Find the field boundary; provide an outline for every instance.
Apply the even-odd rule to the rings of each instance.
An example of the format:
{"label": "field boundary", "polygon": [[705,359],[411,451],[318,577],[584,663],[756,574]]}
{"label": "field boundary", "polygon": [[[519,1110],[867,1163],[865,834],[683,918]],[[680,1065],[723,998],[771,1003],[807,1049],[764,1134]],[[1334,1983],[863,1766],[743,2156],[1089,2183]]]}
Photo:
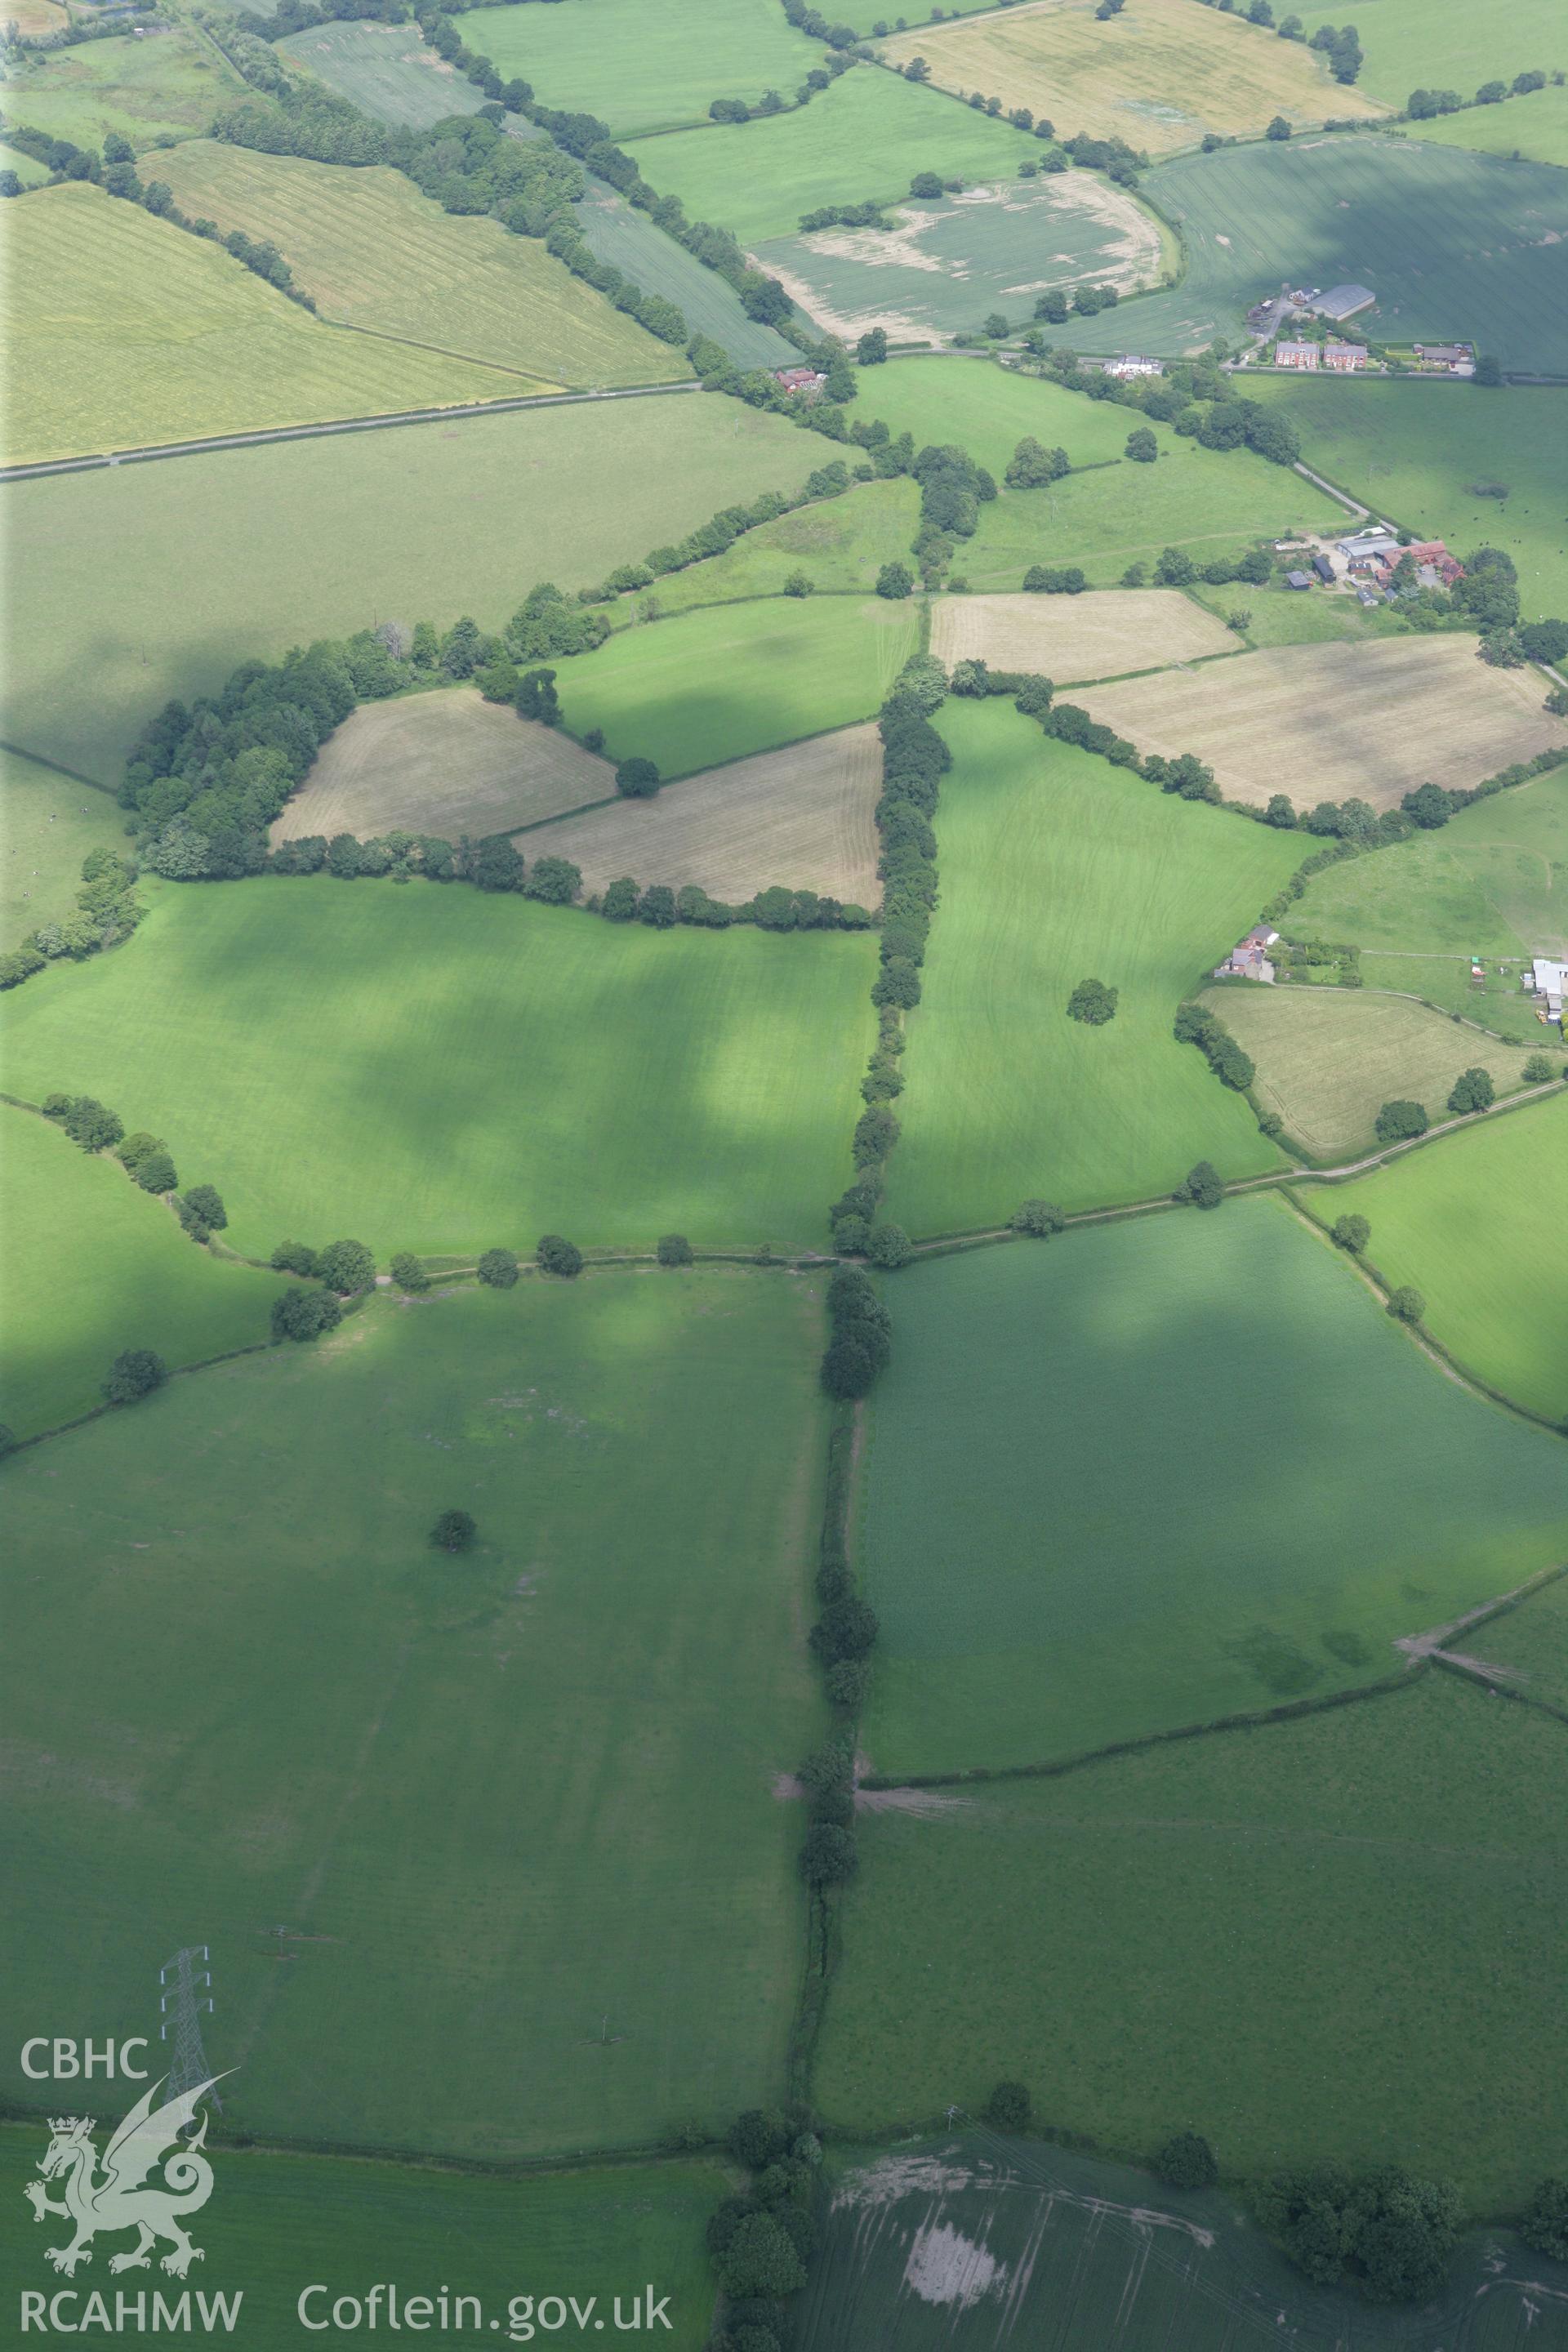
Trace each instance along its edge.
{"label": "field boundary", "polygon": [[119,805],[116,793],[111,788],[44,755],[29,750],[6,739],[0,738],[0,751],[28,761],[72,782],[100,794],[115,805]]}

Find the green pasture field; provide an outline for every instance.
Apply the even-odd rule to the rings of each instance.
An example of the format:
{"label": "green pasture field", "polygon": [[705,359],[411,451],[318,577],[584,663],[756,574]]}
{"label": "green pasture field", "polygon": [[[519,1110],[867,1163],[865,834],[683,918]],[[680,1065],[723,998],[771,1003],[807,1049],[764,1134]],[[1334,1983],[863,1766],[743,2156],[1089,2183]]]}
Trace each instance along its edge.
{"label": "green pasture field", "polygon": [[791,103],[797,87],[819,59],[819,47],[792,27],[773,0],[682,0],[679,10],[649,9],[643,0],[574,0],[565,7],[507,5],[472,9],[462,30],[467,47],[492,60],[504,79],[520,75],[532,83],[541,103],[563,110],[589,110],[608,124],[616,140],[707,122],[709,105],[717,99],[738,99],[754,106],[771,86]]}
{"label": "green pasture field", "polygon": [[1202,1001],[1222,1021],[1257,1066],[1256,1097],[1263,1108],[1279,1115],[1289,1137],[1321,1163],[1342,1160],[1375,1148],[1374,1119],[1384,1102],[1397,1098],[1422,1101],[1435,1122],[1446,1118],[1448,1096],[1460,1072],[1478,1066],[1489,1069],[1499,1097],[1519,1090],[1525,1055],[1521,1045],[1503,1045],[1418,1003],[1379,993],[1331,987],[1226,982],[1204,991]]}
{"label": "green pasture field", "polygon": [[[116,1161],[83,1153],[47,1121],[11,1105],[0,1104],[0,1236],[5,1260],[0,1292],[0,1421],[23,1438],[91,1411],[101,1402],[100,1387],[115,1356],[127,1348],[149,1346],[174,1369],[265,1341],[277,1276],[218,1261],[186,1238],[166,1204],[140,1191]],[[202,1181],[209,1172],[192,1160],[176,1162],[185,1181]]]}
{"label": "green pasture field", "polygon": [[1406,135],[1426,142],[1561,166],[1568,163],[1568,88],[1549,85],[1545,89],[1513,98],[1500,105],[1470,106],[1456,114],[1409,125]]}
{"label": "green pasture field", "polygon": [[839,499],[814,503],[746,533],[722,554],[659,578],[652,590],[626,593],[605,609],[616,629],[633,625],[653,603],[665,616],[703,605],[782,595],[786,580],[802,572],[812,581],[814,593],[865,596],[873,591],[879,569],[891,561],[909,562],[910,544],[918,526],[920,499],[917,487],[907,478],[857,485]]}
{"label": "green pasture field", "polygon": [[[1358,2169],[1394,2162],[1420,2177],[1451,2179],[1477,2219],[1515,2211],[1563,2158],[1562,2117],[1542,2084],[1568,2056],[1558,1924],[1568,1870],[1563,1829],[1568,1764],[1563,1725],[1433,1670],[1400,1692],[1298,1720],[1160,1747],[1058,1778],[974,1787],[940,1812],[881,1812],[861,1823],[859,1875],[845,1901],[844,1957],[830,1993],[814,2089],[834,2127],[864,2132],[956,2105],[976,2114],[998,2077],[1023,2081],[1043,2122],[1145,2161],[1174,2128],[1202,2131],[1232,2179],[1331,2160]],[[1234,2344],[1228,2313],[1195,2342]]]}
{"label": "green pasture field", "polygon": [[74,914],[82,861],[90,850],[101,846],[124,850],[123,814],[107,795],[0,746],[0,953],[10,949],[39,925]]}
{"label": "green pasture field", "polygon": [[282,425],[517,396],[520,378],[471,362],[326,327],[223,251],[82,182],[40,190],[18,201],[8,220],[6,461],[16,464]]}
{"label": "green pasture field", "polygon": [[[1356,19],[1365,60],[1356,86],[1401,108],[1415,87],[1456,88],[1468,99],[1483,81],[1497,78],[1510,82],[1519,71],[1568,67],[1568,46],[1556,0],[1521,0],[1504,10],[1478,10],[1469,0],[1374,0]],[[1324,23],[1342,24],[1344,17],[1319,0],[1310,0],[1299,11],[1307,37]]]}
{"label": "green pasture field", "polygon": [[979,355],[908,355],[859,372],[856,417],[883,419],[895,437],[908,430],[917,445],[959,443],[1000,482],[1019,440],[1031,436],[1048,446],[1064,446],[1074,467],[1089,467],[1121,457],[1127,437],[1126,411],[1070,393],[1048,379],[1026,375]]}
{"label": "green pasture field", "polygon": [[[1568,612],[1568,391],[1546,386],[1513,386],[1495,395],[1460,381],[1289,382],[1280,377],[1260,377],[1247,382],[1247,395],[1283,407],[1299,432],[1305,462],[1386,517],[1422,536],[1441,536],[1464,557],[1484,543],[1507,551],[1517,567],[1521,602],[1528,617]],[[1294,604],[1316,604],[1317,597],[1295,596]]]}
{"label": "green pasture field", "polygon": [[[826,1207],[850,1178],[849,1141],[873,1029],[871,936],[655,930],[468,888],[268,877],[206,889],[165,885],[136,936],[110,956],[36,976],[8,1005],[7,1088],[34,1101],[52,1088],[92,1094],[166,1139],[179,1166],[219,1185],[236,1249],[264,1256],[286,1234],[318,1243],[353,1234],[376,1250],[470,1251],[499,1244],[531,1252],[542,1233],[643,1249],[672,1229],[707,1245],[806,1245],[825,1237]],[[256,1023],[257,990],[267,993],[268,1022]]]}
{"label": "green pasture field", "polygon": [[14,171],[26,189],[43,185],[50,177],[48,167],[20,150],[0,141],[0,168]]}
{"label": "green pasture field", "polygon": [[187,142],[162,167],[183,210],[275,243],[323,319],[522,373],[517,391],[674,381],[692,373],[683,352],[654,337],[548,255],[542,241],[512,235],[497,221],[448,215],[400,172],[380,168],[349,170],[297,157],[264,155],[224,142]]}
{"label": "green pasture field", "polygon": [[1215,337],[1245,341],[1245,309],[1287,283],[1323,286],[1353,279],[1373,288],[1380,299],[1352,325],[1388,342],[1465,338],[1520,371],[1568,371],[1568,314],[1555,299],[1556,244],[1568,231],[1568,179],[1549,168],[1375,134],[1345,134],[1264,142],[1172,162],[1146,175],[1144,195],[1180,227],[1188,253],[1188,272],[1176,289],[1139,298],[1118,308],[1111,335],[1103,318],[1076,320],[1052,331],[1054,341],[1085,351],[1133,350],[1167,357],[1203,347]]}
{"label": "green pasture field", "polygon": [[[1075,2148],[1011,2139],[969,2125],[921,2145],[828,2150],[828,2205],[799,2324],[803,2352],[861,2352],[866,2344],[898,2344],[900,2352],[951,2352],[956,2295],[942,2292],[956,2275],[986,2289],[1031,2352],[1264,2352],[1286,2340],[1295,2352],[1411,2352],[1408,2314],[1381,2314],[1347,2291],[1317,2288],[1271,2246],[1229,2189],[1184,2192]],[[1511,2352],[1521,2333],[1536,2352],[1563,2352],[1568,2344],[1568,2270],[1491,2231],[1461,2241],[1438,2304],[1425,2305],[1420,2324],[1476,2352]]]}
{"label": "green pasture field", "polygon": [[1338,642],[1361,643],[1378,637],[1408,634],[1409,624],[1387,606],[1362,607],[1352,596],[1293,593],[1277,582],[1265,587],[1237,583],[1216,586],[1196,583],[1187,593],[1220,617],[1240,609],[1249,615],[1242,643],[1251,649]]}
{"label": "green pasture field", "polygon": [[100,149],[106,131],[115,131],[142,152],[163,139],[199,135],[216,113],[248,96],[247,87],[214,44],[188,26],[165,23],[162,31],[138,38],[130,33],[54,51],[25,52],[6,64],[3,107],[7,120],[88,148]]}
{"label": "green pasture field", "polygon": [[[442,2344],[475,2352],[498,2341],[488,2322],[499,2317],[501,2343],[518,2341],[540,2299],[557,2290],[584,2304],[595,2295],[606,2326],[654,2281],[670,2294],[664,2344],[679,2352],[700,2352],[711,2317],[714,2282],[701,2236],[706,2218],[727,2188],[724,2173],[710,2160],[598,2166],[505,2179],[409,2164],[270,2153],[226,2147],[218,2130],[210,2140],[216,2189],[194,2232],[206,2258],[181,2286],[159,2277],[156,2285],[173,2304],[183,2291],[244,2297],[236,2336],[258,2352],[294,2352],[306,2336],[296,2308],[301,2290],[320,2282],[330,2289],[306,2302],[308,2318],[325,2318],[338,2294],[364,2300],[373,2283],[395,2284],[404,2325],[410,2296],[428,2295],[435,2317],[442,2287],[455,2316],[458,2294],[479,2298],[480,2324],[450,2324],[439,2332]],[[41,2126],[32,2124],[0,2127],[0,2179],[6,2193],[0,2243],[18,2282],[55,2281],[41,2261],[44,2244],[58,2242],[59,2224],[46,2237],[23,2202],[23,2189],[47,2143]],[[519,2337],[506,2333],[514,2301]],[[378,2069],[391,2068],[391,2053],[379,2053]],[[377,2316],[387,2326],[384,2294]]]}
{"label": "green pasture field", "polygon": [[1512,1669],[1510,1686],[1521,1696],[1568,1713],[1568,1582],[1560,1577],[1540,1589],[1516,1608],[1500,1613],[1466,1634],[1465,1654],[1478,1655],[1487,1663]]}
{"label": "green pasture field", "polygon": [[983,182],[1010,176],[1024,157],[1038,159],[1039,146],[1031,136],[885,71],[865,66],[847,72],[804,108],[740,126],[710,126],[633,143],[629,151],[658,194],[680,196],[689,216],[729,228],[744,245],[796,233],[801,215],[826,205],[900,199],[920,170]]}
{"label": "green pasture field", "polygon": [[[1426,1326],[1464,1369],[1529,1410],[1557,1421],[1568,1420],[1568,1255],[1563,1247],[1563,1174],[1568,1149],[1568,1099],[1559,1094],[1449,1137],[1331,1192],[1303,1189],[1303,1202],[1324,1221],[1350,1211],[1363,1213],[1373,1226],[1367,1255],[1389,1286],[1414,1284],[1426,1300]],[[1560,1042],[1553,1061],[1568,1067]]]}
{"label": "green pasture field", "polygon": [[[877,1391],[859,1508],[858,1558],[882,1631],[863,1743],[876,1772],[895,1777],[1056,1762],[1119,1742],[1369,1685],[1399,1667],[1394,1640],[1444,1622],[1563,1558],[1568,1529],[1568,1451],[1435,1371],[1344,1258],[1277,1199],[1268,1196],[1077,1231],[1049,1244],[1022,1242],[922,1263],[889,1286],[896,1348]],[[1361,1203],[1348,1186],[1333,1190],[1332,1213]],[[1380,1220],[1371,1202],[1373,1259],[1382,1264]]]}
{"label": "green pasture field", "polygon": [[[1544,1040],[1532,999],[1522,992],[1520,968],[1538,951],[1558,955],[1568,950],[1568,770],[1566,766],[1463,810],[1443,827],[1370,856],[1326,869],[1310,880],[1287,925],[1291,938],[1343,942],[1363,948],[1363,976],[1369,985],[1414,992],[1452,1013],[1463,1013],[1521,1044],[1540,1047]],[[1479,983],[1470,977],[1471,957],[1480,958],[1486,977]]]}
{"label": "green pasture field", "polygon": [[[947,706],[940,723],[956,755],[936,819],[942,888],[903,1066],[908,1087],[896,1107],[904,1130],[889,1169],[888,1214],[917,1236],[1005,1223],[1022,1198],[1043,1195],[1075,1210],[1166,1193],[1198,1159],[1212,1159],[1227,1178],[1258,1173],[1281,1164],[1242,1097],[1220,1087],[1195,1049],[1175,1044],[1171,1026],[1178,1003],[1249,924],[1299,856],[1289,837],[1217,809],[1180,802],[1090,754],[1047,737],[1002,702]],[[1115,1020],[1096,1029],[1067,1018],[1070,991],[1091,975],[1121,991]]]}
{"label": "green pasture field", "polygon": [[[162,1957],[199,1925],[223,2005],[208,2028],[232,2125],[258,2136],[496,2159],[651,2145],[679,2116],[719,2130],[781,2083],[804,1926],[796,1813],[772,1789],[822,1734],[816,1675],[800,1630],[823,1445],[820,1282],[737,1268],[622,1271],[373,1303],[326,1342],[240,1359],[8,1463],[7,1718],[21,1771],[8,1810],[6,1972],[24,2003],[95,2014],[113,2032],[146,2032]],[[437,1512],[460,1504],[479,1522],[476,1549],[455,1560],[426,1541]],[[64,1594],[95,1627],[90,1644],[60,1642]],[[531,2250],[510,2246],[522,2288]]]}
{"label": "green pasture field", "polygon": [[882,54],[901,69],[916,56],[925,57],[932,80],[950,91],[995,95],[1008,110],[1021,104],[1053,123],[1059,137],[1118,138],[1154,156],[1196,146],[1205,133],[1257,139],[1279,116],[1299,129],[1331,119],[1364,118],[1383,110],[1364,91],[1334,83],[1321,55],[1247,22],[1243,12],[1194,18],[1185,0],[1132,0],[1110,21],[1096,16],[1096,0],[1057,0],[1051,6],[994,12],[958,27],[910,32],[890,41]]}
{"label": "green pasture field", "polygon": [[[389,616],[447,626],[464,611],[497,629],[540,579],[553,579],[569,593],[693,529],[719,508],[768,488],[795,493],[817,461],[818,445],[779,419],[727,400],[679,395],[485,416],[205,455],[6,487],[10,587],[7,619],[7,733],[11,740],[116,787],[129,743],[166,699],[215,692],[236,666],[321,635],[344,635]],[[157,596],[127,596],[127,579],[159,580]]]}
{"label": "green pasture field", "polygon": [[729,282],[705,267],[605,184],[591,178],[575,216],[579,233],[591,250],[649,293],[657,293],[678,304],[686,320],[689,337],[702,333],[720,342],[741,367],[783,368],[799,363],[800,352],[773,328],[749,319]]}
{"label": "green pasture field", "polygon": [[281,55],[300,65],[376,119],[398,126],[424,129],[449,117],[477,111],[485,102],[483,93],[426,46],[416,26],[361,21],[328,21],[287,37],[275,44]]}
{"label": "green pasture field", "polygon": [[[840,12],[842,21],[848,24],[865,38],[872,36],[877,26],[885,23],[891,28],[899,22],[897,14],[889,16],[879,0],[851,0]],[[931,24],[973,14],[981,8],[996,5],[996,0],[954,0],[938,12],[927,11],[921,0],[915,0],[915,6],[902,12],[904,24],[921,25],[929,20]]]}
{"label": "green pasture field", "polygon": [[957,197],[901,205],[897,231],[837,229],[763,241],[754,250],[759,265],[776,277],[822,328],[849,340],[879,325],[895,341],[915,341],[980,329],[993,310],[1021,323],[1032,319],[1034,295],[1047,289],[1112,283],[1123,294],[1156,281],[1162,270],[1163,239],[1159,222],[1112,182],[1076,172],[981,186]]}
{"label": "green pasture field", "polygon": [[561,666],[557,686],[565,723],[578,737],[596,728],[604,731],[605,757],[617,761],[636,754],[652,759],[667,780],[871,717],[919,643],[919,609],[913,603],[879,599],[772,597],[694,610],[652,625],[620,630],[599,650]]}

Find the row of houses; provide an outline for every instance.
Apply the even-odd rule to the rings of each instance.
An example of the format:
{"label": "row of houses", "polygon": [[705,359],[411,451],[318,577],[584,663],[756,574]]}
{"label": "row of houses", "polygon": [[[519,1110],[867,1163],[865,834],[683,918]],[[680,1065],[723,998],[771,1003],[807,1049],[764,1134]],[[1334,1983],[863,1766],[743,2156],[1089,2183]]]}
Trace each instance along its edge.
{"label": "row of houses", "polygon": [[1275,348],[1275,365],[1313,373],[1321,369],[1349,374],[1365,369],[1369,364],[1370,353],[1367,346],[1331,339],[1323,343],[1307,340],[1280,340]]}

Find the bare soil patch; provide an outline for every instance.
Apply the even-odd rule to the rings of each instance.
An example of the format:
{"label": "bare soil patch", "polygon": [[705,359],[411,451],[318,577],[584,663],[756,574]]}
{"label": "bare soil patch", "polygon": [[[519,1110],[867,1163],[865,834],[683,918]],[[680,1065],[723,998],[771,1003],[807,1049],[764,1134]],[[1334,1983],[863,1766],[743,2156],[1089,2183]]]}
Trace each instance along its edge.
{"label": "bare soil patch", "polygon": [[1218,618],[1174,589],[1093,592],[1072,597],[1016,593],[942,598],[932,607],[931,651],[947,666],[964,658],[982,658],[995,669],[1037,671],[1060,683],[1100,678],[1227,652],[1237,642]]}
{"label": "bare soil patch", "polygon": [[810,889],[868,906],[878,895],[874,809],[881,779],[877,728],[868,723],[735,761],[667,786],[650,801],[618,801],[535,830],[521,843],[526,856],[551,854],[568,857],[582,868],[585,890],[600,891],[619,876],[632,875],[640,884],[698,885],[714,897],[736,904],[772,885]]}
{"label": "bare soil patch", "polygon": [[1080,698],[1094,717],[1131,739],[1144,754],[1192,751],[1211,765],[1226,797],[1258,805],[1282,792],[1300,809],[1356,796],[1381,811],[1427,780],[1447,788],[1471,786],[1508,765],[1568,744],[1568,724],[1543,710],[1543,684],[1534,669],[1500,670],[1479,662],[1473,636],[1447,635],[1267,649],[1189,672],[1174,671],[1089,689]]}
{"label": "bare soil patch", "polygon": [[454,839],[464,833],[478,837],[537,822],[614,793],[614,769],[563,734],[520,718],[510,707],[487,703],[476,688],[465,687],[360,706],[328,740],[299,793],[273,824],[272,841],[348,832],[363,838],[401,828]]}

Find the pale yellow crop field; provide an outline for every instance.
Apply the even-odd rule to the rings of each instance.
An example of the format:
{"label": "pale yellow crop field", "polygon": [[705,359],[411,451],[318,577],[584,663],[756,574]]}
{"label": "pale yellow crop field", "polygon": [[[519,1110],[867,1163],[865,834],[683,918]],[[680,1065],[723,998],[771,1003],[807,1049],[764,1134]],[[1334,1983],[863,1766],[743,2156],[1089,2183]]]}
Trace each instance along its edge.
{"label": "pale yellow crop field", "polygon": [[932,603],[931,650],[947,667],[966,658],[983,658],[993,669],[1034,672],[1061,683],[1097,679],[1226,653],[1237,642],[1218,618],[1176,590],[1094,591],[1075,596],[1025,593],[946,597]]}

